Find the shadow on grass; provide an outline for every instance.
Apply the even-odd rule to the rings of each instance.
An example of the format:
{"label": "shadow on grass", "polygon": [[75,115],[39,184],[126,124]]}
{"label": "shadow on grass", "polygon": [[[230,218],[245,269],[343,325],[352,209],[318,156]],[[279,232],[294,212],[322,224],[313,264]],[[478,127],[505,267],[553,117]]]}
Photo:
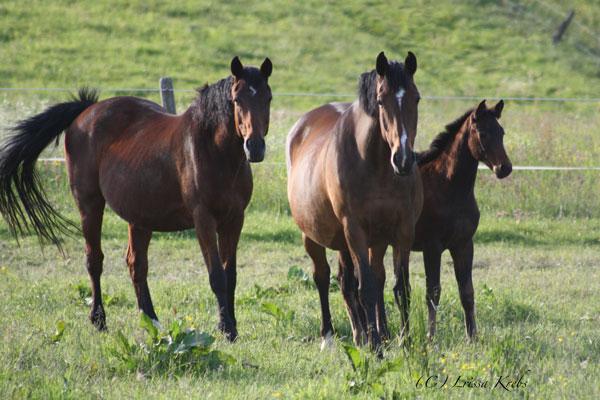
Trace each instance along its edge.
{"label": "shadow on grass", "polygon": [[[475,243],[483,244],[498,243],[503,243],[518,244],[528,246],[533,246],[546,244],[546,242],[522,233],[500,229],[496,229],[492,230],[478,231],[475,236]],[[541,232],[536,232],[539,238],[543,233]]]}
{"label": "shadow on grass", "polygon": [[301,244],[301,237],[298,230],[288,229],[280,229],[280,230],[269,232],[247,232],[242,234],[241,240],[245,240],[261,242],[274,242],[292,244]]}

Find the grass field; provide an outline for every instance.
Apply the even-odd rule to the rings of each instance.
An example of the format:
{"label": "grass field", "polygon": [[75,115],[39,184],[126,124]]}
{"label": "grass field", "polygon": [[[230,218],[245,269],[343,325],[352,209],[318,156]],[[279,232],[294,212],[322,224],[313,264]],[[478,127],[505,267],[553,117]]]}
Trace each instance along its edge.
{"label": "grass field", "polygon": [[[332,286],[331,307],[337,336],[334,348],[320,353],[318,296],[310,277],[310,263],[301,245],[300,234],[289,215],[285,189],[284,144],[287,131],[305,110],[340,97],[298,97],[279,95],[291,92],[354,93],[358,74],[372,67],[375,55],[382,49],[392,58],[402,58],[410,48],[420,60],[416,80],[422,95],[550,96],[599,97],[598,41],[587,32],[600,23],[600,9],[594,1],[575,0],[576,22],[559,46],[551,46],[549,38],[567,10],[561,2],[550,0],[464,0],[449,2],[410,0],[393,7],[384,2],[336,1],[180,2],[176,5],[155,1],[35,1],[26,7],[19,2],[8,0],[0,4],[0,87],[32,87],[73,88],[84,84],[103,88],[102,98],[114,95],[110,88],[156,88],[159,75],[173,75],[176,88],[188,89],[226,76],[231,57],[238,53],[244,62],[257,64],[267,55],[274,61],[272,120],[265,163],[253,165],[255,189],[240,242],[237,299],[239,341],[229,345],[216,330],[216,305],[193,233],[155,234],[150,249],[150,286],[158,314],[165,328],[178,321],[216,337],[212,348],[236,359],[222,368],[210,369],[199,363],[189,366],[169,357],[163,364],[138,353],[127,359],[119,333],[130,343],[144,343],[148,336],[142,327],[124,258],[127,239],[126,224],[110,211],[106,214],[103,235],[104,266],[103,282],[109,331],[99,335],[88,321],[88,280],[84,264],[82,237],[65,238],[66,258],[28,236],[17,245],[0,219],[0,398],[254,398],[258,399],[321,398],[600,398],[600,188],[598,171],[517,171],[500,182],[487,171],[480,171],[476,187],[482,218],[476,238],[474,273],[479,341],[470,345],[465,339],[461,309],[449,255],[445,254],[442,263],[442,298],[438,318],[438,334],[431,344],[425,338],[426,307],[422,255],[412,254],[412,345],[404,350],[395,339],[387,345],[383,362],[361,351],[368,363],[353,367],[343,348],[352,342],[340,291]],[[501,122],[506,130],[505,145],[514,165],[598,166],[600,158],[600,104],[507,102]],[[0,92],[0,137],[16,121],[68,96],[61,92]],[[477,101],[425,101],[420,102],[417,149],[424,149],[435,134]],[[62,213],[78,220],[61,163],[39,164],[47,194]],[[424,388],[422,384],[429,376],[448,377],[447,387],[465,380],[476,386],[488,380],[487,388]],[[400,315],[393,301],[389,258],[386,298],[392,332],[398,332]],[[193,93],[176,93],[179,112],[191,102]],[[521,377],[521,386],[511,394],[495,384],[499,378],[507,386]],[[44,156],[62,156],[61,146],[44,151]],[[155,93],[131,92],[157,100]],[[332,270],[337,271],[334,254],[329,254]]]}

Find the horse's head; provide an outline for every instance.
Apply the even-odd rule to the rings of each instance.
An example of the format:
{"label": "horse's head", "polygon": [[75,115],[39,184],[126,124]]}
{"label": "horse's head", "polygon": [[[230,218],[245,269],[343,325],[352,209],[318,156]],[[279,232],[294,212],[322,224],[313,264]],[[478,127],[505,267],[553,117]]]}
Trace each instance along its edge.
{"label": "horse's head", "polygon": [[409,52],[403,65],[396,62],[389,62],[382,51],[378,56],[376,62],[376,100],[378,108],[378,114],[381,132],[391,151],[391,163],[395,173],[399,175],[408,175],[414,167],[415,157],[412,149],[416,135],[418,115],[418,104],[420,96],[413,78],[417,68],[417,61],[415,55]]}
{"label": "horse's head", "polygon": [[233,103],[235,128],[238,135],[242,138],[244,143],[243,147],[248,160],[252,162],[259,162],[264,159],[265,151],[265,137],[268,131],[270,114],[270,105],[272,97],[271,90],[268,84],[268,79],[272,71],[272,62],[266,57],[259,70],[252,67],[244,67],[237,56],[231,60],[231,71],[234,80],[231,89],[231,98]]}
{"label": "horse's head", "polygon": [[503,142],[504,130],[498,120],[500,117],[505,103],[501,100],[491,109],[487,108],[484,99],[470,116],[472,120],[469,138],[469,146],[471,153],[475,159],[484,163],[494,172],[497,178],[501,179],[509,175],[512,171],[512,165],[510,160],[506,153]]}

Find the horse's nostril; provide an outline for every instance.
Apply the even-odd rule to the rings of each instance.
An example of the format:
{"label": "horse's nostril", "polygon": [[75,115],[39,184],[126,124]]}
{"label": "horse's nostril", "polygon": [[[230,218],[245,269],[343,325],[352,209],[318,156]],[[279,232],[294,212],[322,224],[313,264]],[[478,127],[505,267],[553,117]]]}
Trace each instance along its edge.
{"label": "horse's nostril", "polygon": [[265,144],[264,138],[250,138],[245,141],[244,145],[244,149],[247,157],[250,162],[261,162],[264,158],[266,145]]}

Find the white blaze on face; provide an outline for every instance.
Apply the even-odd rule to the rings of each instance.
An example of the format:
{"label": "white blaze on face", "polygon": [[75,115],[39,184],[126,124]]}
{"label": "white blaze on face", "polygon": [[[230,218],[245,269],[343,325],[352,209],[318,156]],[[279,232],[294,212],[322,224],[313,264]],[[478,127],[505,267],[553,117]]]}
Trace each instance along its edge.
{"label": "white blaze on face", "polygon": [[249,86],[249,90],[251,91],[252,96],[255,96],[257,92],[255,88],[253,86]]}
{"label": "white blaze on face", "polygon": [[[403,157],[402,160],[402,165],[404,165],[406,161],[407,157],[407,150],[406,146],[407,138],[407,133],[403,123],[402,122],[402,127],[401,144]],[[400,109],[402,108],[402,102],[405,91],[403,88],[400,88],[396,95]]]}

